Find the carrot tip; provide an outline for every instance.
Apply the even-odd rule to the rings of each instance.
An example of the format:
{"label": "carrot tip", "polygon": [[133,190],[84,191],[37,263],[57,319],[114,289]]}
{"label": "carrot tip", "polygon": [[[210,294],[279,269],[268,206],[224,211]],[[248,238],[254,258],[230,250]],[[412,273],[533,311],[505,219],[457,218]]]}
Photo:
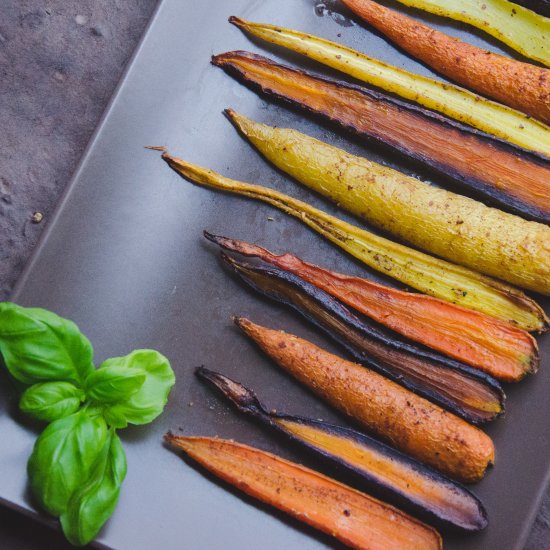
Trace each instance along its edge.
{"label": "carrot tip", "polygon": [[235,325],[246,333],[247,333],[252,323],[247,319],[243,317],[237,316],[233,316],[232,319]]}
{"label": "carrot tip", "polygon": [[245,21],[236,16],[231,16],[228,18],[228,22],[238,27],[240,27],[244,26],[245,22]]}
{"label": "carrot tip", "polygon": [[235,56],[240,54],[247,53],[239,50],[234,51],[230,51],[214,55],[211,56],[211,63],[217,66],[223,67],[231,63]]}
{"label": "carrot tip", "polygon": [[162,153],[161,158],[167,161],[167,162],[176,160],[175,159],[175,158],[171,156],[168,152],[166,147],[156,146],[146,146],[145,148],[152,150],[158,151]]}
{"label": "carrot tip", "polygon": [[203,230],[203,236],[208,240],[216,244],[218,244],[219,239],[220,237],[206,230]]}

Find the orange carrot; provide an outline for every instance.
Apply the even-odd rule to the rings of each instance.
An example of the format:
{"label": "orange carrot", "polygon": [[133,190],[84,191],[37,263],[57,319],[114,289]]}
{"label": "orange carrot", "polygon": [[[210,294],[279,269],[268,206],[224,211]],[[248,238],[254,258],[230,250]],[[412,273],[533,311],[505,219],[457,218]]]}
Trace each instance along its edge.
{"label": "orange carrot", "polygon": [[550,123],[550,70],[527,63],[522,62],[477,47],[450,36],[416,20],[371,0],[342,0],[347,7],[410,54],[450,79],[485,96],[490,97],[532,116],[546,123]]}
{"label": "orange carrot", "polygon": [[402,291],[364,279],[330,271],[306,262],[291,254],[275,255],[263,248],[242,241],[211,235],[205,232],[206,237],[224,248],[246,256],[253,256],[295,274],[383,325],[405,336],[482,370],[501,380],[516,381],[537,368],[539,363],[538,348],[535,339],[525,331],[493,317],[446,302],[429,296]]}
{"label": "orange carrot", "polygon": [[445,410],[369,369],[336,356],[296,336],[257,325],[246,319],[238,318],[236,323],[264,352],[280,366],[336,408],[342,411],[396,448],[462,482],[476,482],[482,478],[488,465],[494,462],[494,446],[492,441],[485,433]]}
{"label": "orange carrot", "polygon": [[441,538],[437,531],[393,507],[310,469],[267,452],[231,441],[205,437],[185,437],[168,434],[164,437],[168,443],[183,450],[187,455],[214,474],[249,495],[282,511],[354,548],[368,550],[386,550],[390,548],[397,550],[439,550],[442,546]]}

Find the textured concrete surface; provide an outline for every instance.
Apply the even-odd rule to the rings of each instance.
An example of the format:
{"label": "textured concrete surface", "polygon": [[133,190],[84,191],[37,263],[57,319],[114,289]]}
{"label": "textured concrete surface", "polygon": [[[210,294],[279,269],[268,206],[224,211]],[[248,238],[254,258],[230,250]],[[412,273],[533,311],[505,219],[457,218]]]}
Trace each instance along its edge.
{"label": "textured concrete surface", "polygon": [[[0,300],[7,297],[53,211],[78,162],[81,155],[156,5],[157,0],[81,0],[74,2],[63,0],[2,0],[0,17]],[[60,535],[17,514],[0,508],[0,548],[17,548],[22,550],[59,549],[69,548]],[[526,549],[531,550],[550,550],[550,491],[538,516]],[[523,468],[518,464],[518,476]]]}
{"label": "textured concrete surface", "polygon": [[120,77],[124,67],[156,5],[158,0],[79,0],[75,2],[63,0],[2,0],[0,13],[0,300],[8,295],[57,203]]}

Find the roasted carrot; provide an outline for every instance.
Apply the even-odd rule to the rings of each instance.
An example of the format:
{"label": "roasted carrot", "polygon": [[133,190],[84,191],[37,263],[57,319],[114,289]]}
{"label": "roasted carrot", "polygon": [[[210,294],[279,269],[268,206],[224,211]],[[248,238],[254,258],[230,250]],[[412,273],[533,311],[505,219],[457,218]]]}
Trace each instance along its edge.
{"label": "roasted carrot", "polygon": [[504,412],[505,395],[498,381],[488,374],[436,353],[427,350],[382,331],[377,327],[354,315],[342,304],[330,295],[293,274],[270,266],[253,265],[222,255],[224,260],[241,280],[256,291],[267,297],[292,309],[321,330],[345,349],[354,360],[468,421],[476,424],[493,420]]}
{"label": "roasted carrot", "polygon": [[421,461],[462,482],[476,482],[482,478],[487,468],[494,460],[494,446],[491,439],[483,432],[463,420],[368,369],[340,358],[296,336],[257,325],[246,319],[237,318],[236,323],[263,351],[281,367],[333,406],[345,413],[376,435],[386,440],[393,446]]}
{"label": "roasted carrot", "polygon": [[251,35],[305,56],[360,80],[441,113],[456,120],[530,150],[538,152],[550,158],[550,127],[524,114],[503,105],[483,98],[463,88],[409,72],[395,66],[390,65],[352,49],[316,36],[278,26],[249,22],[232,16],[229,21]]}
{"label": "roasted carrot", "polygon": [[316,420],[270,411],[260,402],[253,391],[221,374],[201,367],[195,371],[198,377],[213,385],[241,412],[251,416],[266,426],[282,434],[291,441],[305,447],[330,462],[351,472],[365,488],[382,491],[386,501],[441,524],[469,531],[479,531],[487,526],[486,512],[480,500],[468,490],[431,469],[373,438],[351,429],[331,424],[322,420]]}
{"label": "roasted carrot", "polygon": [[421,343],[466,363],[489,372],[524,372],[538,363],[537,342],[526,332],[496,318],[427,296],[398,290],[366,279],[337,273],[306,262],[291,254],[276,255],[265,249],[246,242],[213,235],[205,232],[206,237],[223,248],[250,257],[255,257],[295,274],[381,324],[413,340]]}
{"label": "roasted carrot", "polygon": [[310,469],[267,452],[231,441],[216,438],[175,436],[169,433],[164,438],[172,446],[180,449],[202,466],[223,480],[235,486],[247,494],[278,509],[356,549],[373,550],[401,549],[406,550],[439,550],[442,546],[441,538],[437,531],[393,507]]}
{"label": "roasted carrot", "polygon": [[333,201],[343,208],[384,230],[411,244],[448,260],[542,294],[550,295],[550,226],[529,221],[487,206],[476,200],[433,186],[367,159],[350,154],[338,148],[291,129],[274,127],[255,122],[230,110],[229,115],[240,131],[268,160],[303,184]]}
{"label": "roasted carrot", "polygon": [[197,184],[259,200],[276,207],[299,220],[367,265],[423,292],[515,323],[522,327],[544,322],[544,312],[534,301],[516,288],[463,267],[447,262],[385,239],[336,218],[303,202],[268,188],[228,179],[212,171],[184,161],[164,152],[162,158],[179,174]]}
{"label": "roasted carrot", "polygon": [[550,224],[550,163],[540,157],[424,109],[401,102],[387,95],[364,88],[313,75],[275,63],[264,57],[246,52],[231,52],[213,57],[212,63],[223,68],[230,74],[266,96],[275,98],[324,118],[369,141],[375,141],[428,166],[469,190],[500,207],[530,219]]}
{"label": "roasted carrot", "polygon": [[530,115],[546,123],[550,123],[550,70],[529,63],[525,63],[480,48],[450,36],[416,20],[371,0],[342,0],[347,7],[414,57],[455,82]]}
{"label": "roasted carrot", "polygon": [[[398,0],[403,4],[429,12],[440,16],[447,17],[472,25],[491,35],[526,56],[550,66],[550,45],[547,40],[550,33],[550,19],[518,5],[522,2],[511,2],[507,0]],[[529,0],[525,3],[548,4],[544,1]]]}

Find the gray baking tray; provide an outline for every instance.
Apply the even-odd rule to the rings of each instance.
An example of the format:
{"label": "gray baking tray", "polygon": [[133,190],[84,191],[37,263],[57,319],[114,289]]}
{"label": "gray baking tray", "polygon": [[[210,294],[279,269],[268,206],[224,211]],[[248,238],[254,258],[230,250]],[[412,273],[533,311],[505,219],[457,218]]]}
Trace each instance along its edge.
{"label": "gray baking tray", "polygon": [[[229,15],[282,24],[337,40],[394,64],[426,74],[430,73],[370,31],[352,22],[335,4],[301,0],[259,0],[201,1],[163,0],[56,213],[11,299],[23,305],[46,307],[76,321],[94,344],[97,361],[144,347],[157,348],[171,359],[178,379],[164,415],[150,425],[121,431],[130,465],[117,510],[98,539],[100,545],[122,549],[316,548],[336,547],[333,541],[228,489],[162,446],[164,432],[226,436],[323,469],[310,456],[301,454],[230,409],[193,376],[194,367],[205,364],[253,387],[270,408],[345,423],[342,419],[273,365],[232,326],[230,315],[245,315],[260,323],[294,332],[338,353],[343,353],[291,313],[252,294],[221,268],[217,251],[201,237],[202,229],[249,240],[280,252],[288,250],[323,266],[355,274],[366,274],[362,267],[292,219],[264,205],[198,188],[180,178],[143,145],[167,145],[174,154],[236,178],[272,186],[348,219],[345,214],[277,172],[245,143],[221,114],[229,106],[260,121],[293,127],[342,147],[430,180],[429,173],[375,147],[362,145],[342,133],[286,108],[263,100],[208,63],[212,54],[235,49],[246,49],[305,66],[303,60],[251,41],[226,22]],[[444,535],[446,549],[522,549],[548,478],[550,467],[550,339],[540,338],[543,364],[538,374],[508,389],[508,414],[487,428],[497,446],[496,466],[475,489],[488,508],[490,527],[478,535]],[[25,464],[39,429],[17,413],[17,393],[4,373],[0,385],[0,499],[9,505],[53,524],[35,509],[27,491]],[[454,34],[498,50],[495,45],[457,25],[429,17],[430,21]],[[308,67],[321,72],[317,64]]]}

